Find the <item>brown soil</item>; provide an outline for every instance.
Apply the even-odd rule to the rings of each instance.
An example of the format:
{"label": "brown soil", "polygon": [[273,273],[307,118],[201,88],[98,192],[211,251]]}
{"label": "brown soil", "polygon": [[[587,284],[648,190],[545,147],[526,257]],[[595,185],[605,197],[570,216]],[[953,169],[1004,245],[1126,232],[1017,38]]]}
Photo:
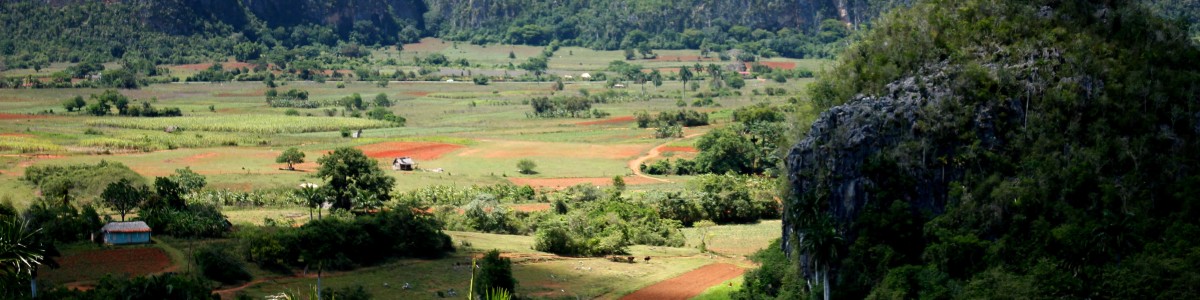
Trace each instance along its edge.
{"label": "brown soil", "polygon": [[0,136],[15,137],[35,137],[35,136],[31,134],[19,133],[0,133]]}
{"label": "brown soil", "polygon": [[434,160],[449,152],[464,148],[462,145],[427,142],[385,142],[356,147],[362,150],[367,155],[374,158],[385,158],[390,159],[400,157],[411,157],[418,160]]}
{"label": "brown soil", "polygon": [[[610,186],[612,183],[612,178],[607,177],[593,178],[526,178],[508,177],[509,181],[517,185],[528,185],[535,188],[544,188],[563,189],[575,185],[586,183],[598,186]],[[654,178],[646,177],[628,176],[623,178],[627,185],[633,185],[652,184],[665,182]]]}
{"label": "brown soil", "polygon": [[35,119],[40,119],[49,118],[52,116],[40,115],[18,114],[0,113],[0,120],[12,120]]}
{"label": "brown soil", "polygon": [[408,91],[410,92],[406,92],[403,94],[410,95],[420,97],[426,96],[430,94],[430,92],[424,91]]}
{"label": "brown soil", "polygon": [[113,249],[90,251],[66,256],[56,259],[61,267],[56,269],[42,268],[43,278],[59,282],[75,283],[79,286],[84,285],[77,282],[98,279],[105,274],[111,274],[117,276],[138,276],[154,274],[169,271],[172,265],[170,260],[164,251],[158,248],[135,248]]}
{"label": "brown soil", "polygon": [[635,121],[635,118],[632,116],[621,116],[623,117],[618,117],[601,120],[594,121],[580,122],[575,125],[585,126],[594,125],[601,125],[616,124],[627,123]]}
{"label": "brown soil", "polygon": [[[208,153],[203,153],[195,155],[190,156],[185,158],[182,158],[182,162],[188,164],[194,164],[202,160],[215,157],[220,155],[219,153],[211,152],[206,152]],[[168,160],[169,163],[174,161]]]}
{"label": "brown soil", "polygon": [[734,265],[725,263],[714,263],[641,289],[621,298],[623,300],[639,300],[644,299],[667,300],[675,299],[684,300],[697,296],[710,287],[744,274],[744,270]]}
{"label": "brown soil", "polygon": [[485,148],[477,148],[465,151],[460,155],[493,159],[498,158],[558,157],[581,158],[618,159],[626,159],[636,156],[644,150],[645,145],[597,145],[593,144],[583,145],[567,145],[561,146],[551,143],[520,141],[499,141]]}
{"label": "brown soil", "polygon": [[796,65],[794,62],[776,62],[764,61],[758,63],[769,67],[773,69],[779,69],[790,70],[795,69]]}
{"label": "brown soil", "polygon": [[514,204],[510,207],[516,211],[527,212],[545,211],[551,209],[551,203],[526,203],[524,204]]}

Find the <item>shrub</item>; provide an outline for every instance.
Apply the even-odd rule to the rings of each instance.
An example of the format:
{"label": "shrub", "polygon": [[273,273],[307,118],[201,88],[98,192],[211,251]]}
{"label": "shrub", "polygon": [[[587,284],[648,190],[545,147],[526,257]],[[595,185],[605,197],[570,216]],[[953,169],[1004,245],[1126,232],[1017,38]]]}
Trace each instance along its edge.
{"label": "shrub", "polygon": [[517,167],[520,173],[525,174],[534,174],[538,173],[534,170],[536,167],[536,163],[529,159],[522,159],[517,163]]}
{"label": "shrub", "polygon": [[511,294],[515,290],[518,281],[512,276],[512,264],[510,259],[501,257],[499,250],[490,250],[482,259],[478,261],[479,270],[474,279],[474,291],[486,291],[490,292],[498,290],[503,290]]}
{"label": "shrub", "polygon": [[228,284],[249,280],[251,276],[242,262],[227,252],[223,246],[217,245],[209,245],[198,250],[193,256],[197,265],[201,272],[206,278],[223,283]]}

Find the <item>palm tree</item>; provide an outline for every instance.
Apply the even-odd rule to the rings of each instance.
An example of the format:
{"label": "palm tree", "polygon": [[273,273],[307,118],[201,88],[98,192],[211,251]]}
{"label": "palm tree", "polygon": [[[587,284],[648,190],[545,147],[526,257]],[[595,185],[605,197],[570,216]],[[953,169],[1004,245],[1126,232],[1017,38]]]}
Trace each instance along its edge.
{"label": "palm tree", "polygon": [[830,267],[840,256],[839,249],[842,239],[832,218],[828,214],[823,214],[815,223],[807,227],[803,234],[805,237],[801,239],[801,249],[810,254],[812,260],[815,268],[819,269],[816,276],[820,278],[823,292],[823,299],[830,300],[830,292],[829,277]]}
{"label": "palm tree", "polygon": [[310,215],[310,222],[313,218],[313,210],[316,209],[320,212],[320,208],[324,201],[324,196],[320,191],[318,185],[313,183],[305,183],[300,185],[300,189],[295,191],[295,194],[305,200],[309,209]]}
{"label": "palm tree", "polygon": [[48,258],[46,245],[39,241],[37,234],[41,229],[32,229],[27,221],[15,216],[2,216],[0,220],[0,278],[7,282],[19,282],[27,278],[30,280],[30,286],[33,296],[36,297],[36,283],[35,279],[37,267],[45,263]]}

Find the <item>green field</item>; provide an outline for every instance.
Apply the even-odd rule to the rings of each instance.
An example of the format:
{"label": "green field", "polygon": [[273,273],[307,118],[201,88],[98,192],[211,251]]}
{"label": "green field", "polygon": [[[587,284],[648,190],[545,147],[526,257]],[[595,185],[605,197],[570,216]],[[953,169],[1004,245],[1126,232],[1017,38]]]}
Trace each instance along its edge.
{"label": "green field", "polygon": [[[607,185],[614,175],[636,180],[627,164],[658,146],[692,147],[696,139],[655,139],[654,129],[638,128],[631,115],[642,110],[652,113],[690,109],[709,114],[711,125],[683,129],[690,137],[731,123],[733,109],[763,103],[780,104],[802,98],[809,79],[792,79],[785,83],[751,78],[734,94],[713,98],[715,106],[679,107],[678,102],[690,103],[710,88],[702,81],[700,91],[684,90],[684,83],[668,79],[661,86],[628,83],[628,88],[607,88],[603,81],[579,81],[580,73],[601,74],[611,61],[623,59],[622,52],[563,47],[552,57],[547,74],[572,75],[561,92],[550,89],[553,82],[493,82],[485,86],[467,82],[399,81],[382,86],[372,81],[280,81],[278,90],[307,90],[310,100],[329,104],[356,93],[368,101],[383,93],[395,104],[385,109],[408,120],[405,126],[353,116],[340,105],[296,110],[300,116],[285,116],[286,108],[270,108],[263,97],[267,89],[261,82],[187,83],[157,84],[119,92],[131,99],[130,106],[179,107],[184,116],[149,118],[92,115],[64,111],[62,99],[101,93],[103,89],[0,89],[0,199],[23,209],[38,199],[42,192],[21,178],[29,166],[94,164],[102,160],[124,164],[149,180],[186,167],[206,177],[207,189],[236,194],[295,189],[301,183],[316,182],[317,158],[338,147],[356,147],[375,154],[380,166],[396,180],[395,193],[435,186],[483,186],[511,182],[529,183],[543,193],[551,193],[563,183],[595,182]],[[687,241],[683,247],[631,246],[629,255],[654,257],[650,262],[615,263],[603,258],[574,258],[533,251],[533,237],[450,231],[457,251],[438,260],[401,259],[348,271],[330,271],[321,283],[327,287],[361,285],[381,299],[438,299],[436,292],[454,289],[464,297],[471,277],[465,268],[453,267],[487,250],[498,249],[514,260],[514,273],[520,283],[516,293],[535,298],[570,298],[611,299],[714,262],[730,262],[747,268],[754,267],[746,258],[780,235],[780,221],[766,221],[756,224],[712,227],[707,245],[711,253],[699,252],[699,232],[691,227],[681,230]],[[407,58],[438,52],[452,59],[466,58],[473,66],[462,70],[441,70],[448,78],[461,71],[498,76],[523,74],[521,70],[505,70],[507,65],[541,53],[541,47],[501,45],[473,45],[428,39],[397,52],[392,48],[373,50],[372,59]],[[606,103],[595,103],[591,108],[610,115],[603,118],[529,118],[530,98],[579,95],[611,93]],[[294,204],[263,206],[225,206],[222,213],[236,226],[260,226],[270,221],[279,224],[302,224],[308,220],[308,208]],[[250,266],[250,271],[258,281],[239,292],[258,297],[288,292],[305,294],[315,286],[316,278],[282,274]],[[629,61],[673,76],[672,67],[729,63],[701,57],[696,50],[658,50],[659,59]],[[194,269],[189,253],[206,244],[230,242],[226,240],[191,240],[163,237],[155,239],[179,272]],[[691,176],[665,176],[668,181],[632,180],[627,193],[686,190]],[[98,279],[96,271],[55,272],[49,283],[89,284]],[[307,154],[295,171],[285,170],[274,158],[291,146]],[[408,155],[423,157],[416,172],[390,171],[391,158]],[[827,67],[829,61],[772,58],[766,61],[815,71]],[[0,76],[44,75],[71,66],[59,62],[42,71],[8,70]],[[706,292],[700,299],[722,299],[733,289],[726,284]],[[519,174],[515,164],[525,158],[538,164],[534,174]],[[75,245],[64,250],[69,254],[100,251],[111,247]],[[196,73],[192,67],[166,66],[174,77]],[[382,73],[415,70],[414,66],[377,66]],[[362,129],[362,138],[343,138],[341,129]],[[403,150],[412,145],[439,145],[443,150]],[[696,154],[669,152],[658,158],[692,157]],[[769,96],[761,92],[768,88],[786,90],[784,94]],[[84,197],[75,203],[98,203],[96,199]],[[811,119],[806,110],[796,117]],[[337,109],[333,116],[326,116],[329,108]],[[400,289],[407,281],[413,289]],[[113,213],[102,207],[101,214]]]}

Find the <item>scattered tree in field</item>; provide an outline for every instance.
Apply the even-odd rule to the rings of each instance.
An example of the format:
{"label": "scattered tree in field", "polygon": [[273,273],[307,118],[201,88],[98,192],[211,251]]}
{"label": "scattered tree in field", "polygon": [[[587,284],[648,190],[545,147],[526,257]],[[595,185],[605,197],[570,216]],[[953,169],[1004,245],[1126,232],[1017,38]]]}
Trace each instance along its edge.
{"label": "scattered tree in field", "polygon": [[477,85],[488,85],[489,83],[489,78],[486,76],[481,74],[479,75],[475,75],[472,79],[473,82]]}
{"label": "scattered tree in field", "polygon": [[77,110],[82,109],[87,105],[85,101],[82,96],[77,95],[73,98],[68,99],[63,102],[63,106],[69,112],[73,112]]}
{"label": "scattered tree in field", "polygon": [[698,231],[700,240],[699,249],[702,252],[708,252],[707,248],[707,244],[711,236],[710,232],[713,226],[718,225],[712,221],[708,220],[700,220],[702,221],[695,222],[693,226]]}
{"label": "scattered tree in field", "polygon": [[379,207],[382,203],[391,199],[390,193],[395,183],[395,178],[385,175],[379,167],[377,161],[367,156],[360,150],[348,147],[337,148],[332,152],[318,159],[320,166],[317,176],[326,180],[326,184],[322,188],[332,199],[333,203],[332,208],[346,210],[353,208],[362,208],[369,209]]}
{"label": "scattered tree in field", "polygon": [[143,202],[145,195],[149,194],[147,188],[143,187],[139,188],[127,179],[123,178],[116,182],[109,184],[104,190],[101,196],[105,204],[118,212],[121,216],[122,221],[125,221],[126,214],[133,210]]}
{"label": "scattered tree in field", "polygon": [[393,105],[393,104],[389,99],[386,93],[379,93],[374,99],[374,104],[378,107],[389,107]]}
{"label": "scattered tree in field", "polygon": [[294,147],[291,147],[286,150],[277,157],[276,160],[277,163],[286,163],[288,166],[288,170],[294,170],[294,164],[304,163],[305,154]]}
{"label": "scattered tree in field", "polygon": [[535,167],[536,169],[536,163],[529,159],[522,159],[517,163],[517,167],[520,173],[525,174],[536,174]]}
{"label": "scattered tree in field", "polygon": [[614,188],[615,188],[619,191],[624,191],[626,187],[626,183],[620,175],[619,175],[612,177],[612,183]]}

